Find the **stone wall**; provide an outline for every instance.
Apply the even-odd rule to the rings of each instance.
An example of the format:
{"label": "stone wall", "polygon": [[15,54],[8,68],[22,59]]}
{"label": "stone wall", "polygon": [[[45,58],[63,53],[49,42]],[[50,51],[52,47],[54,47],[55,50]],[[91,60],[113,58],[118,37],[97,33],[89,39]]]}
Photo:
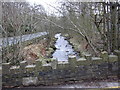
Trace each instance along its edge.
{"label": "stone wall", "polygon": [[61,61],[53,60],[51,63],[45,64],[42,63],[42,60],[36,60],[36,63],[33,65],[28,65],[26,61],[24,61],[20,62],[20,66],[11,66],[10,63],[3,63],[2,66],[2,72],[3,86],[18,86],[22,85],[26,86],[33,85],[48,85],[59,84],[67,82],[76,81],[81,81],[87,79],[96,78],[100,79],[101,78],[105,78],[109,76],[117,76],[118,74],[118,64],[120,60],[120,51],[116,50],[114,55],[108,55],[108,53],[106,52],[102,52],[100,57],[93,57],[89,54],[84,54],[82,58],[76,59],[77,58],[73,55],[70,55],[68,61]]}

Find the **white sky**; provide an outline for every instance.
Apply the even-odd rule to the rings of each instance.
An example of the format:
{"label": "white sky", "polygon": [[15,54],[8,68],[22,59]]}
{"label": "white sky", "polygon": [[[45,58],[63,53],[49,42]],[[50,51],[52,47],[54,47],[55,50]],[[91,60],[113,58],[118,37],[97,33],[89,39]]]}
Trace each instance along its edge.
{"label": "white sky", "polygon": [[25,0],[29,2],[30,2],[31,5],[35,4],[33,3],[37,4],[41,4],[45,9],[47,11],[50,13],[54,11],[55,11],[55,9],[48,5],[46,4],[49,4],[55,7],[57,7],[58,6],[57,1],[60,1],[58,0]]}

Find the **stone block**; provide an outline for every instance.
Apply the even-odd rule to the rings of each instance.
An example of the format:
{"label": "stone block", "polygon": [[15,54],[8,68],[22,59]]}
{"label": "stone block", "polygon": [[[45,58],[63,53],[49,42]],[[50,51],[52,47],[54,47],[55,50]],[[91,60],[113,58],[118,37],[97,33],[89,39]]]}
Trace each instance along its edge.
{"label": "stone block", "polygon": [[92,59],[92,55],[90,54],[84,54],[84,56],[87,60],[91,60]]}
{"label": "stone block", "polygon": [[92,64],[95,64],[93,65],[98,64],[104,63],[105,62],[101,59],[103,58],[97,57],[92,57]]}
{"label": "stone block", "polygon": [[22,78],[12,78],[8,80],[5,84],[5,85],[10,86],[18,86],[22,85]]}
{"label": "stone block", "polygon": [[69,65],[68,61],[59,61],[57,65],[57,69],[66,69],[70,66]]}
{"label": "stone block", "polygon": [[100,56],[103,60],[104,61],[108,61],[108,52],[104,51],[100,53],[102,54]]}
{"label": "stone block", "polygon": [[42,67],[42,71],[50,71],[52,69],[51,64],[43,64]]}
{"label": "stone block", "polygon": [[120,50],[114,50],[114,54],[118,56],[118,60],[120,61]]}
{"label": "stone block", "polygon": [[16,74],[20,73],[20,66],[12,66],[10,69],[10,73],[12,74]]}
{"label": "stone block", "polygon": [[116,61],[112,63],[112,71],[116,71],[114,72],[118,73],[118,62]]}
{"label": "stone block", "polygon": [[51,63],[52,69],[57,69],[57,66],[58,62],[55,58]]}
{"label": "stone block", "polygon": [[112,67],[108,64],[110,63],[105,62],[107,63],[102,63],[98,65],[98,69],[97,72],[100,72],[100,75],[104,75],[102,76],[108,75],[111,70],[110,68]]}
{"label": "stone block", "polygon": [[36,77],[26,77],[22,79],[22,83],[24,86],[37,85],[39,84],[38,78]]}
{"label": "stone block", "polygon": [[9,74],[10,68],[10,63],[2,63],[2,67],[3,71],[2,69],[2,74]]}
{"label": "stone block", "polygon": [[27,67],[27,61],[23,61],[21,62],[20,63],[20,68],[22,74],[25,70],[26,65]]}
{"label": "stone block", "polygon": [[75,67],[76,65],[77,59],[76,61],[76,56],[74,55],[69,55],[68,58],[69,66],[71,67]]}
{"label": "stone block", "polygon": [[19,86],[22,85],[22,78],[16,78],[15,81],[15,86]]}
{"label": "stone block", "polygon": [[118,56],[114,55],[110,55],[108,56],[109,58],[109,62],[113,62],[118,61]]}
{"label": "stone block", "polygon": [[36,68],[38,71],[41,70],[42,66],[42,61],[38,59],[38,60],[35,61],[36,67]]}
{"label": "stone block", "polygon": [[27,73],[31,73],[35,71],[35,69],[36,65],[27,65],[25,68],[25,69]]}
{"label": "stone block", "polygon": [[77,61],[77,66],[84,65],[90,65],[91,63],[91,61],[89,60],[84,59],[86,58],[79,58]]}
{"label": "stone block", "polygon": [[24,67],[27,66],[27,61],[21,61],[20,63],[20,67],[22,68],[26,68]]}

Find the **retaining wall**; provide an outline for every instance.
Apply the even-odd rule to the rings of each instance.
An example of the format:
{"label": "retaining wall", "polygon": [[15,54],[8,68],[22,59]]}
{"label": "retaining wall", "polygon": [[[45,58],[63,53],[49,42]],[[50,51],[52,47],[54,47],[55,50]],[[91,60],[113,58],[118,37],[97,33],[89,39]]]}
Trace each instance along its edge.
{"label": "retaining wall", "polygon": [[105,78],[109,76],[117,76],[119,71],[119,67],[118,64],[120,60],[120,51],[116,50],[115,51],[114,55],[108,55],[108,53],[106,52],[102,52],[100,57],[93,57],[89,54],[85,54],[84,57],[82,57],[78,59],[73,55],[70,55],[68,61],[61,61],[53,60],[51,63],[45,64],[42,63],[42,60],[38,59],[34,65],[27,65],[27,62],[25,61],[20,62],[20,66],[10,66],[10,63],[3,63],[2,66],[2,72],[3,86],[10,85],[15,86],[26,85],[24,86],[35,85],[48,85],[59,84],[72,81],[81,81],[85,79],[96,78],[100,79],[101,78]]}

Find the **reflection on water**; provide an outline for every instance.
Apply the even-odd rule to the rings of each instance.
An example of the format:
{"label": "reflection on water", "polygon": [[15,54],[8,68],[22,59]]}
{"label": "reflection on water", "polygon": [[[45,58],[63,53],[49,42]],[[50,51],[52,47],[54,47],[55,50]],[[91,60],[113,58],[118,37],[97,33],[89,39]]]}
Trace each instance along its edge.
{"label": "reflection on water", "polygon": [[57,48],[55,52],[53,54],[53,58],[57,59],[59,61],[64,61],[68,60],[68,55],[72,54],[73,55],[74,54],[75,56],[76,52],[74,52],[73,48],[72,50],[72,47],[66,39],[65,41],[65,37],[61,36],[61,33],[58,34],[57,35],[56,33],[55,38],[57,38],[57,40],[55,44],[56,49]]}

